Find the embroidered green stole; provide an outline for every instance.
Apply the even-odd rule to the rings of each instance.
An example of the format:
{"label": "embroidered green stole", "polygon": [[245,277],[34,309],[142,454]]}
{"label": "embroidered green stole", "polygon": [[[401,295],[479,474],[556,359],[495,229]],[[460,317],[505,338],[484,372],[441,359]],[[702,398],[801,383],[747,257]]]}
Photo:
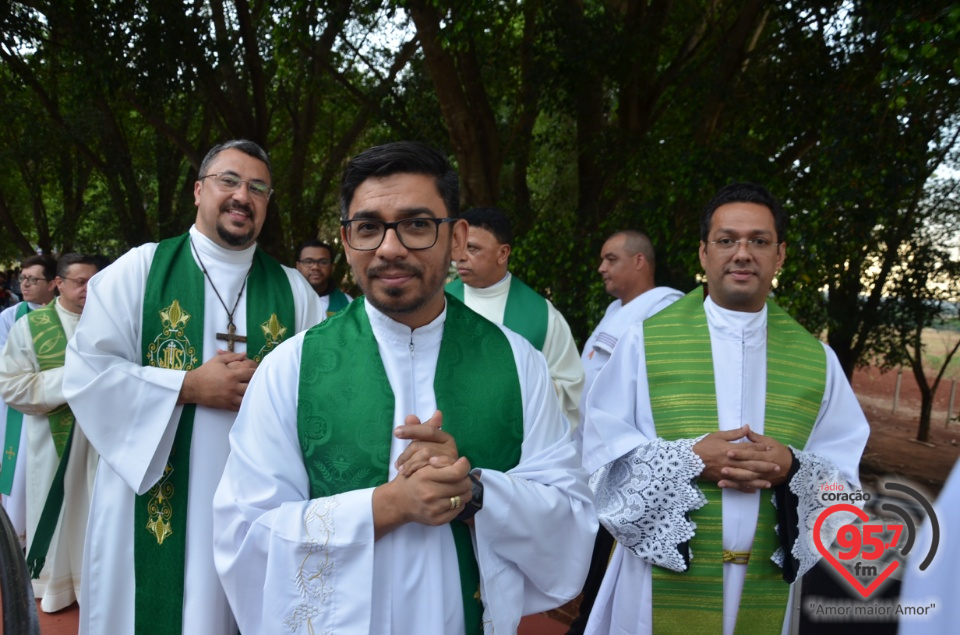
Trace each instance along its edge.
{"label": "embroidered green stole", "polygon": [[[135,625],[137,633],[166,634],[181,633],[186,540],[189,465],[195,404],[184,404],[168,461],[158,482],[135,502],[134,554],[135,584]],[[189,233],[158,243],[148,276],[143,307],[141,344],[143,365],[167,369],[189,371],[202,364],[204,332],[204,277],[191,254],[190,237]],[[289,281],[281,266],[257,248],[247,282],[246,315],[247,357],[259,361],[295,329],[295,307]]]}
{"label": "embroidered green stole", "polygon": [[[35,580],[39,576],[62,509],[64,489],[63,481],[67,465],[75,418],[68,404],[64,403],[47,414],[51,434],[59,461],[58,467],[44,503],[36,530],[31,538],[31,545],[27,560],[31,575]],[[54,302],[29,313],[26,318],[29,324],[35,356],[40,372],[64,366],[67,338]]]}
{"label": "embroidered green stole", "polygon": [[347,306],[350,302],[346,295],[339,288],[335,287],[329,294],[329,302],[327,312],[327,316],[332,316]]}
{"label": "embroidered green stole", "polygon": [[[699,288],[644,322],[644,341],[651,406],[658,436],[667,440],[696,437],[719,429],[710,335],[703,306],[703,291]],[[689,543],[694,556],[687,571],[679,574],[659,567],[653,567],[653,632],[658,633],[723,633],[722,493],[716,483],[701,481],[697,482],[709,503],[689,515],[696,524],[696,535]],[[774,302],[767,300],[767,382],[763,433],[797,448],[804,447],[820,409],[826,382],[826,358],[822,345]],[[783,583],[781,570],[769,559],[780,543],[774,528],[777,521],[771,490],[762,491],[757,525],[739,608],[736,633],[781,631],[790,586]]]}
{"label": "embroidered green stole", "polygon": [[[341,312],[309,330],[305,336],[301,356],[298,407],[298,431],[304,462],[311,481],[311,498],[330,496],[347,491],[378,486],[387,482],[395,402],[364,305],[366,300],[360,297]],[[460,456],[466,456],[473,467],[505,471],[518,464],[523,436],[523,413],[518,374],[510,343],[499,328],[447,295],[447,309],[434,383],[437,407],[443,414],[443,426],[456,440]],[[469,527],[457,521],[450,523],[457,551],[467,635],[482,634],[482,603],[479,597],[479,577]]]}
{"label": "embroidered green stole", "polygon": [[[548,323],[548,309],[546,299],[540,295],[517,277],[511,276],[510,285],[503,318],[503,325],[524,337],[538,350],[542,351],[546,338]],[[460,301],[464,302],[464,282],[458,278],[447,285],[446,290]]]}
{"label": "embroidered green stole", "polygon": [[[2,464],[0,468],[0,492],[4,495],[11,495],[13,481],[17,460],[22,428],[23,414],[8,405],[6,416],[6,425],[4,443],[4,454]],[[30,311],[29,304],[25,301],[20,303],[16,310],[14,323]]]}

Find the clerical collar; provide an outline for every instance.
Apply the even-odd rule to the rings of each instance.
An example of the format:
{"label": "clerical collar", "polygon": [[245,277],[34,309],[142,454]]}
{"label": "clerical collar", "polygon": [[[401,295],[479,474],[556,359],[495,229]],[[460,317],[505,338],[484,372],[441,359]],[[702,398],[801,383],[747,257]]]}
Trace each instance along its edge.
{"label": "clerical collar", "polygon": [[233,250],[222,247],[203,234],[193,224],[189,231],[195,247],[200,253],[205,262],[210,266],[215,262],[230,264],[245,265],[249,266],[254,256],[256,248],[256,243],[242,250]]}
{"label": "clerical collar", "polygon": [[496,283],[485,288],[470,287],[472,294],[477,297],[495,297],[508,292],[512,276],[509,270],[503,278]]}
{"label": "clerical collar", "polygon": [[765,332],[767,316],[767,308],[765,304],[759,312],[742,312],[726,309],[717,305],[709,295],[704,302],[704,308],[711,326],[723,329],[733,333],[748,335],[754,332],[762,330]]}
{"label": "clerical collar", "polygon": [[71,311],[62,305],[59,301],[60,297],[54,298],[55,309],[63,312],[69,315],[79,318],[81,314]]}
{"label": "clerical collar", "polygon": [[425,342],[434,339],[438,341],[442,335],[446,312],[446,305],[441,313],[431,322],[418,328],[414,329],[391,318],[372,305],[368,300],[364,304],[371,326],[378,341],[387,341],[391,343],[406,346],[413,342],[415,346],[421,341]]}

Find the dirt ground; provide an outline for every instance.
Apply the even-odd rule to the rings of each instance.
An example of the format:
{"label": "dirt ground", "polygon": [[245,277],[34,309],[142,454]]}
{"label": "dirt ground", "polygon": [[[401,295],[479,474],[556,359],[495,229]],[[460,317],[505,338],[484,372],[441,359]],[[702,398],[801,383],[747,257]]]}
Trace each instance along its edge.
{"label": "dirt ground", "polygon": [[940,385],[932,416],[929,443],[915,442],[919,425],[920,393],[913,375],[905,370],[902,376],[899,396],[895,413],[893,407],[898,372],[881,373],[876,367],[855,371],[852,384],[871,426],[871,433],[861,464],[861,474],[866,483],[877,476],[894,474],[910,479],[927,488],[932,495],[938,493],[960,454],[960,423],[956,422],[957,412],[960,407],[960,386],[956,388],[955,402],[949,425],[946,420],[953,380],[945,379]]}

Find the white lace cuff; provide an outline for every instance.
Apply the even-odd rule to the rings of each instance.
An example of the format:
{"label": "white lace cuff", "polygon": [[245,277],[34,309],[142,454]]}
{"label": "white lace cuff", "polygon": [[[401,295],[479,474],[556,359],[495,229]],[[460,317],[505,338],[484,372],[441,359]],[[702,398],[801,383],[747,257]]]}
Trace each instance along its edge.
{"label": "white lace cuff", "polygon": [[[843,484],[845,491],[849,492],[855,489],[832,462],[815,454],[801,451],[791,447],[795,459],[799,464],[798,471],[789,483],[789,491],[798,498],[797,518],[799,524],[797,538],[792,547],[791,554],[798,562],[797,579],[812,568],[821,557],[813,541],[814,526],[821,512],[835,503],[822,501],[821,484]],[[840,527],[855,520],[855,515],[848,512],[835,512],[828,517],[821,528],[821,540],[824,545],[831,545]],[[782,568],[784,560],[783,547],[778,547],[771,559]],[[777,531],[780,536],[779,525]]]}
{"label": "white lace cuff", "polygon": [[644,444],[598,470],[589,480],[595,496],[596,508],[600,521],[616,540],[638,557],[652,564],[676,571],[684,571],[687,567],[677,546],[693,538],[696,527],[687,514],[705,505],[706,499],[695,482],[705,467],[701,459],[691,449],[702,437],[697,438],[668,441],[658,438]]}

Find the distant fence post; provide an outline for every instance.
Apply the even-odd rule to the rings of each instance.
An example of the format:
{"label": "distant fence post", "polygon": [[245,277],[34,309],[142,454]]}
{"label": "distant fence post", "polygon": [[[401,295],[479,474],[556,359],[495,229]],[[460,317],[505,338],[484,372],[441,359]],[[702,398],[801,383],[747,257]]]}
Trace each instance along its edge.
{"label": "distant fence post", "polygon": [[893,398],[892,410],[892,414],[895,414],[897,409],[899,398],[902,379],[902,368],[899,368],[898,371],[895,386],[895,390]]}
{"label": "distant fence post", "polygon": [[955,399],[957,380],[953,379],[951,382],[951,388],[947,412],[945,424],[945,427],[949,427],[955,403]]}

